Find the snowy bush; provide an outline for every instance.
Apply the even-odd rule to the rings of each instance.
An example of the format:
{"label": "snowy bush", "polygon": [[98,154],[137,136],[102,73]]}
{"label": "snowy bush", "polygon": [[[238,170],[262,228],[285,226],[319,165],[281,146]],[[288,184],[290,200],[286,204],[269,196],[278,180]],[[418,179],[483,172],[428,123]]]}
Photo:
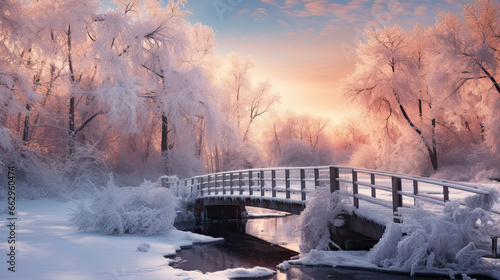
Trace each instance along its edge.
{"label": "snowy bush", "polygon": [[279,166],[310,166],[315,165],[317,158],[313,151],[307,144],[302,141],[296,139],[292,139],[284,143],[281,148],[281,153],[277,159],[275,163]]}
{"label": "snowy bush", "polygon": [[72,225],[78,227],[80,231],[95,232],[107,235],[130,233],[128,234],[154,235],[162,233],[167,230],[172,229],[176,213],[175,209],[178,204],[178,198],[168,189],[160,186],[160,182],[154,183],[146,181],[138,187],[117,187],[111,178],[106,187],[96,192],[89,208],[82,202],[74,212],[70,219]]}
{"label": "snowy bush", "polygon": [[305,209],[300,216],[301,242],[300,249],[301,253],[307,253],[313,249],[320,250],[329,250],[332,246],[340,249],[340,247],[331,240],[329,229],[331,224],[336,227],[340,227],[344,225],[344,218],[340,215],[349,213],[352,211],[346,205],[346,199],[349,197],[339,190],[331,194],[329,187],[318,187],[313,194],[313,197],[308,201]]}
{"label": "snowy bush", "polygon": [[[106,180],[107,167],[101,155],[101,153],[91,146],[81,146],[75,147],[73,154],[69,155],[66,154],[62,155],[57,154],[49,155],[38,149],[23,146],[22,141],[14,141],[14,148],[4,153],[0,153],[0,162],[3,162],[5,166],[15,166],[17,196],[20,198],[29,199],[56,198],[68,199],[85,195],[93,188],[92,184],[104,184]],[[7,186],[6,177],[1,176],[0,179],[0,197],[7,193],[1,190]]]}
{"label": "snowy bush", "polygon": [[376,169],[377,167],[377,154],[373,147],[369,145],[363,145],[358,148],[358,149],[354,151],[350,159],[349,164],[353,166],[364,168],[372,169]]}
{"label": "snowy bush", "polygon": [[11,138],[9,134],[9,130],[7,128],[0,126],[0,149],[11,150],[12,148],[12,142]]}
{"label": "snowy bush", "polygon": [[488,201],[484,201],[477,196],[470,197],[465,199],[466,207],[460,207],[459,202],[448,202],[440,214],[422,209],[401,209],[404,220],[404,224],[390,224],[379,243],[369,252],[368,257],[369,261],[377,265],[385,268],[410,271],[412,276],[418,271],[449,273],[452,278],[456,272],[478,270],[488,265],[481,257],[489,252],[485,250],[489,243],[487,231],[494,225],[495,221],[487,210],[491,209],[491,205],[498,200],[498,192],[491,190]]}

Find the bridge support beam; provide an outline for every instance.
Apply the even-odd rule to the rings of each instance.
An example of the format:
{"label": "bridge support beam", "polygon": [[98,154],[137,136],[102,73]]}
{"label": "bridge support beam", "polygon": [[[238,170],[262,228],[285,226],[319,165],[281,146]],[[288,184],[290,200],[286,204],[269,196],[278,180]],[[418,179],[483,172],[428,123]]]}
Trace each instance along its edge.
{"label": "bridge support beam", "polygon": [[229,205],[245,207],[246,206],[258,207],[286,212],[299,215],[304,210],[305,206],[305,202],[292,202],[281,200],[263,199],[259,197],[241,196],[230,197],[214,196],[211,197],[204,197],[196,199],[196,203],[203,206],[204,209],[208,206],[220,206]]}
{"label": "bridge support beam", "polygon": [[368,250],[374,246],[382,236],[386,227],[379,224],[365,219],[354,214],[350,215],[343,215],[345,223],[342,227],[330,227],[330,231],[331,239],[344,250]]}
{"label": "bridge support beam", "polygon": [[242,213],[246,211],[244,206],[236,205],[222,205],[220,206],[206,206],[204,210],[206,214],[206,218],[209,220],[232,220],[241,219],[242,217]]}

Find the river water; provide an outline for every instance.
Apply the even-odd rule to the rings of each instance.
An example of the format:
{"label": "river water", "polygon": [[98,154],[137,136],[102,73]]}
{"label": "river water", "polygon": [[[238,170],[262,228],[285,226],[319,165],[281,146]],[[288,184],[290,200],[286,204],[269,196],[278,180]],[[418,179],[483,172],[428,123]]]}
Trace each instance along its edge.
{"label": "river water", "polygon": [[[297,231],[298,227],[298,216],[293,215],[285,217],[257,218],[249,219],[245,222],[217,223],[198,225],[176,225],[178,229],[191,231],[215,237],[223,237],[226,241],[218,243],[205,245],[195,245],[191,248],[183,250],[177,253],[175,267],[184,270],[198,270],[204,273],[219,271],[231,268],[251,268],[259,266],[275,270],[278,264],[293,257],[298,255],[298,246],[300,239],[300,235]],[[449,279],[450,278],[420,277],[412,277],[405,275],[379,273],[370,271],[323,267],[311,267],[299,266],[283,272],[278,270],[273,277],[260,279],[289,280],[323,280],[327,279],[350,280],[368,279],[411,280]],[[259,215],[262,211],[271,212],[270,210],[264,210],[256,208],[249,208],[247,212]]]}

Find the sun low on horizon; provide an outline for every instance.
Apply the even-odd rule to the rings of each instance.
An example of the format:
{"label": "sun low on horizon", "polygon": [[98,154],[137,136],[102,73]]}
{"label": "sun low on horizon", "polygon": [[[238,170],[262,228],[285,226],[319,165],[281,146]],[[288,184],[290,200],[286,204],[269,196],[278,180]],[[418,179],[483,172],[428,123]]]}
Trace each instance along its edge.
{"label": "sun low on horizon", "polygon": [[191,0],[184,6],[189,12],[187,19],[193,24],[199,22],[212,28],[215,32],[216,54],[222,57],[234,52],[244,56],[250,55],[254,61],[252,76],[256,82],[269,81],[274,92],[280,95],[279,110],[311,115],[329,119],[332,125],[339,124],[347,118],[360,118],[361,114],[355,105],[348,103],[342,95],[343,80],[350,74],[354,72],[357,59],[356,50],[359,43],[366,41],[363,30],[380,28],[397,24],[409,31],[418,23],[423,29],[434,25],[438,14],[442,11],[460,14],[462,5],[475,2],[470,0],[433,0],[413,1],[383,0],[353,0],[349,1],[315,0],[215,0],[207,1]]}

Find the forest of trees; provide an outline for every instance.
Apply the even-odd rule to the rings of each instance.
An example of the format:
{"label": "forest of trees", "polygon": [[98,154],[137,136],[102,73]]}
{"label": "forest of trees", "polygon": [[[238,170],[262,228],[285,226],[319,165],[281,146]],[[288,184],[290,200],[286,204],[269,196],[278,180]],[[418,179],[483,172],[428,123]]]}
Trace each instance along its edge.
{"label": "forest of trees", "polygon": [[353,164],[363,164],[368,167],[392,170],[401,172],[431,175],[436,171],[450,172],[456,174],[460,180],[476,176],[487,178],[500,177],[500,88],[499,81],[500,41],[500,5],[498,1],[478,0],[473,4],[462,5],[463,14],[440,13],[436,25],[424,30],[418,24],[412,31],[406,31],[396,25],[366,32],[368,41],[359,45],[357,54],[359,59],[355,73],[349,76],[344,88],[345,95],[361,107],[369,124],[370,146],[360,148],[352,158]]}
{"label": "forest of trees", "polygon": [[132,1],[116,1],[117,8],[103,12],[97,1],[85,0],[23,1],[11,0],[0,3],[0,104],[0,163],[17,165],[21,179],[36,185],[49,185],[55,182],[75,185],[110,172],[129,174],[146,170],[158,174],[176,174],[183,177],[207,171],[219,171],[229,168],[251,167],[254,163],[246,157],[255,148],[249,140],[255,121],[267,114],[280,99],[272,92],[269,83],[253,84],[250,75],[253,60],[232,54],[222,60],[212,55],[215,45],[213,29],[199,24],[191,24],[185,19],[184,0],[170,1],[166,5],[156,0]]}
{"label": "forest of trees", "polygon": [[464,6],[462,15],[442,13],[436,25],[423,31],[418,25],[410,32],[396,26],[367,31],[368,41],[359,44],[356,71],[348,77],[344,87],[345,97],[361,107],[367,121],[347,120],[333,128],[326,119],[277,111],[280,99],[269,82],[256,83],[252,77],[254,66],[252,58],[233,53],[222,59],[214,55],[215,37],[211,27],[189,23],[185,17],[184,0],[171,0],[166,5],[156,0],[116,0],[117,8],[104,11],[94,0],[75,0],[29,1],[7,0],[0,3],[0,161],[3,165],[16,164],[20,180],[32,186],[60,185],[69,188],[102,180],[111,172],[144,178],[165,174],[175,174],[182,177],[203,173],[275,165],[288,166],[332,164],[336,163],[427,175],[443,171],[442,176],[452,177],[447,171],[464,176],[460,179],[500,177],[500,89],[499,80],[500,40],[500,6],[497,1],[479,0],[473,5]]}

